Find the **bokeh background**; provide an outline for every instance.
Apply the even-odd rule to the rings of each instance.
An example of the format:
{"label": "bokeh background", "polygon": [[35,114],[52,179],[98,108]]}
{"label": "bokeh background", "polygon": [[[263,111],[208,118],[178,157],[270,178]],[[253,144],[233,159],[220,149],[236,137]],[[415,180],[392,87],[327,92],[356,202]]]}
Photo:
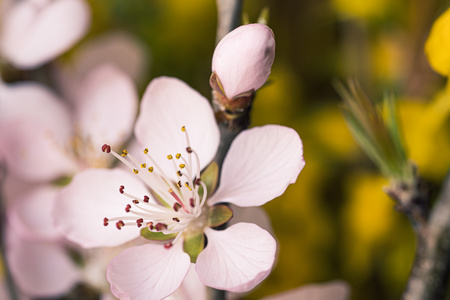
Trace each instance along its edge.
{"label": "bokeh background", "polygon": [[[341,279],[347,281],[352,289],[352,299],[399,299],[406,282],[414,256],[415,238],[405,216],[395,210],[394,203],[381,190],[387,182],[353,140],[340,111],[340,100],[332,82],[356,78],[371,98],[379,101],[387,91],[396,96],[409,155],[418,165],[420,174],[430,183],[430,192],[437,193],[450,164],[450,137],[449,102],[446,97],[445,78],[433,72],[424,53],[424,44],[434,20],[449,7],[450,1],[436,0],[244,0],[245,19],[255,23],[263,9],[269,9],[268,25],[273,29],[276,40],[276,56],[269,83],[257,93],[252,113],[252,125],[281,124],[295,128],[303,140],[306,165],[295,184],[281,197],[266,204],[279,245],[279,259],[272,273],[257,289],[242,297],[249,300],[291,289],[309,283]],[[139,42],[144,57],[137,82],[141,95],[150,80],[158,76],[173,76],[182,79],[209,99],[211,93],[208,81],[211,71],[211,60],[214,49],[217,17],[215,0],[89,0],[94,20],[88,35],[70,51],[58,59],[63,62],[71,60],[79,48],[113,31],[129,34]]]}

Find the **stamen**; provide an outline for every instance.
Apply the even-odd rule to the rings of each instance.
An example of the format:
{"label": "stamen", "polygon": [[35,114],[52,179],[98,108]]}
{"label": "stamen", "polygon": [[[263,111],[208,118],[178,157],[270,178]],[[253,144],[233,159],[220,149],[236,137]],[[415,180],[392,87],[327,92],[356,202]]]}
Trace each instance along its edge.
{"label": "stamen", "polygon": [[127,204],[126,208],[125,206],[125,210],[128,214],[130,212],[131,206],[130,204]]}
{"label": "stamen", "polygon": [[149,230],[153,230],[154,229],[153,222],[149,222],[145,225],[147,226]]}
{"label": "stamen", "polygon": [[102,152],[109,153],[110,153],[111,149],[111,147],[109,145],[105,144],[102,146]]}
{"label": "stamen", "polygon": [[143,202],[148,203],[149,203],[149,197],[146,195],[144,195],[144,197]]}
{"label": "stamen", "polygon": [[143,218],[138,219],[136,221],[137,227],[139,227],[139,229],[142,225],[144,221]]}
{"label": "stamen", "polygon": [[122,194],[124,194],[124,188],[125,188],[122,184],[119,188],[119,192]]}
{"label": "stamen", "polygon": [[180,159],[181,155],[181,153],[177,153],[176,156],[177,159]]}
{"label": "stamen", "polygon": [[146,163],[142,163],[144,164],[141,164],[141,168],[146,168]]}
{"label": "stamen", "polygon": [[116,222],[116,225],[117,229],[121,230],[122,227],[126,225],[124,223],[121,219],[120,221]]}
{"label": "stamen", "polygon": [[122,157],[124,157],[128,155],[128,151],[125,149],[124,149],[121,154]]}
{"label": "stamen", "polygon": [[110,225],[109,224],[109,222],[108,218],[105,217],[103,221],[103,225],[106,226]]}

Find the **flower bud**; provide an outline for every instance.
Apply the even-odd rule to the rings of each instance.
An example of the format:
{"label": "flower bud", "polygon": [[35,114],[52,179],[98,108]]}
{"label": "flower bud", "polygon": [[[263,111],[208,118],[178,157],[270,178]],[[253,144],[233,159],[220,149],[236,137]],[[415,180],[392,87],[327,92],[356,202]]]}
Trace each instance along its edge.
{"label": "flower bud", "polygon": [[[231,99],[243,93],[257,90],[265,83],[269,76],[274,59],[275,53],[275,42],[273,33],[271,29],[265,25],[261,24],[250,24],[239,27],[228,34],[220,41],[215,50],[212,62],[212,71],[218,79],[218,85],[226,98]],[[212,87],[216,90],[218,88]]]}

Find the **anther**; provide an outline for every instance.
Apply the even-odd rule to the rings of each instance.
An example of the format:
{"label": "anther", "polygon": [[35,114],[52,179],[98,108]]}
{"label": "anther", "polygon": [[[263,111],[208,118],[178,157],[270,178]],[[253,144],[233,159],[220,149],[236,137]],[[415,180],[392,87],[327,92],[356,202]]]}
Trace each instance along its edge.
{"label": "anther", "polygon": [[146,195],[144,195],[143,202],[148,203],[149,203],[149,197]]}
{"label": "anther", "polygon": [[141,164],[141,168],[146,168],[146,163],[142,163],[144,164]]}
{"label": "anther", "polygon": [[135,204],[139,204],[139,201],[137,199],[133,199],[132,202]]}
{"label": "anther", "polygon": [[182,187],[181,181],[178,181],[177,183],[178,187],[182,188],[180,187]]}
{"label": "anther", "polygon": [[175,217],[171,219],[174,221],[179,222],[180,222],[179,218]]}
{"label": "anther", "polygon": [[182,132],[185,132],[186,130],[185,126],[182,126],[181,129]]}
{"label": "anther", "polygon": [[189,201],[191,207],[195,207],[195,203],[193,198],[190,198]]}
{"label": "anther", "polygon": [[162,223],[158,223],[155,225],[155,229],[158,231],[161,231],[167,229],[167,225]]}
{"label": "anther", "polygon": [[192,153],[193,151],[191,147],[187,147],[186,150],[188,153]]}
{"label": "anther", "polygon": [[102,151],[106,153],[110,153],[111,149],[111,147],[109,145],[105,144],[102,146]]}
{"label": "anther", "polygon": [[138,174],[139,172],[139,170],[135,169],[133,169],[134,174]]}
{"label": "anther", "polygon": [[121,154],[122,157],[124,157],[128,155],[128,151],[125,149],[124,149]]}
{"label": "anther", "polygon": [[126,208],[125,206],[125,210],[128,214],[130,212],[131,206],[130,204],[127,204]]}
{"label": "anther", "polygon": [[145,148],[143,152],[145,153],[143,154],[147,154],[149,150],[147,149],[149,148]]}
{"label": "anther", "polygon": [[181,157],[181,153],[177,153],[176,156],[177,159],[180,159]]}
{"label": "anther", "polygon": [[178,203],[174,203],[173,208],[176,213],[181,207],[182,206]]}
{"label": "anther", "polygon": [[124,192],[124,188],[125,188],[122,184],[119,189],[119,191],[122,195]]}
{"label": "anther", "polygon": [[197,185],[201,185],[201,180],[202,179],[198,178],[195,180],[195,184]]}
{"label": "anther", "polygon": [[178,169],[177,174],[180,178],[182,175],[181,171],[179,170]]}
{"label": "anther", "polygon": [[109,224],[109,219],[105,217],[103,221],[103,225],[106,226],[110,225]]}
{"label": "anther", "polygon": [[185,182],[185,186],[190,190],[188,191],[192,191],[191,187],[190,187],[188,182]]}
{"label": "anther", "polygon": [[136,220],[137,226],[137,227],[141,227],[143,223],[144,220],[141,218]]}
{"label": "anther", "polygon": [[185,168],[185,164],[181,164],[179,165],[180,169],[181,169]]}
{"label": "anther", "polygon": [[148,170],[151,174],[152,173],[154,169],[153,167],[149,167]]}
{"label": "anther", "polygon": [[167,249],[171,248],[172,247],[172,243],[170,242],[165,244],[164,243],[164,248]]}
{"label": "anther", "polygon": [[149,222],[145,225],[147,226],[149,230],[153,230],[154,229],[153,222]]}
{"label": "anther", "polygon": [[167,154],[167,159],[170,160],[174,159],[173,158],[173,156],[169,154],[168,156]]}
{"label": "anther", "polygon": [[116,225],[117,229],[121,230],[122,227],[126,225],[124,223],[121,219],[120,221],[116,222]]}

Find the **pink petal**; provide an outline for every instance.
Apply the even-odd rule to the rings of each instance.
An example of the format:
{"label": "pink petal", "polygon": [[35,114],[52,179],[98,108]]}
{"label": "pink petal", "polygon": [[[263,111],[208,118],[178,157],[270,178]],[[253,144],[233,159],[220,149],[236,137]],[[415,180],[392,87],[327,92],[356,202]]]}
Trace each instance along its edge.
{"label": "pink petal", "polygon": [[220,202],[229,202],[243,207],[250,206],[259,206],[283,194],[288,185],[295,182],[298,175],[304,166],[303,151],[302,143],[297,133],[291,128],[275,125],[267,125],[262,127],[256,127],[240,133],[233,142],[224,161],[221,177],[220,185],[217,191],[209,200],[211,205]]}
{"label": "pink petal", "polygon": [[75,176],[70,184],[62,189],[57,200],[54,210],[54,215],[57,228],[70,240],[86,248],[109,246],[116,246],[132,240],[140,235],[140,229],[136,226],[125,226],[120,230],[116,229],[115,222],[111,221],[107,227],[103,225],[103,218],[122,217],[126,215],[125,208],[130,201],[130,199],[119,193],[119,186],[124,185],[127,192],[138,197],[142,197],[149,192],[138,178],[129,172],[118,169],[88,169]]}
{"label": "pink petal", "polygon": [[53,207],[59,188],[49,185],[45,185],[43,186],[39,186],[24,194],[12,200],[12,204],[8,214],[8,219],[13,227],[20,232],[20,234],[30,240],[55,240],[60,238],[60,235],[55,226],[52,217]]}
{"label": "pink petal", "polygon": [[219,78],[223,86],[226,96],[230,99],[237,95],[252,89],[257,90],[265,83],[269,76],[275,55],[275,42],[273,33],[270,28],[262,24],[250,24],[239,27],[228,34],[220,41],[215,50],[212,62],[212,70]]}
{"label": "pink petal", "polygon": [[207,293],[207,288],[199,279],[197,274],[195,270],[195,264],[191,264],[189,270],[180,287],[170,296],[165,299],[168,300],[208,300]]}
{"label": "pink petal", "polygon": [[90,12],[86,3],[81,0],[35,1],[29,0],[24,0],[11,7],[9,13],[3,21],[1,46],[2,54],[12,63],[18,68],[27,69],[35,68],[53,59],[66,51],[82,38],[87,31],[90,21]]}
{"label": "pink petal", "polygon": [[131,135],[137,110],[138,98],[136,89],[130,78],[124,73],[112,65],[106,64],[96,68],[87,76],[85,80],[79,88],[80,92],[74,104],[77,111],[77,122],[79,133],[84,140],[90,141],[93,149],[102,156],[101,146],[106,143],[113,147],[117,147],[123,144]]}
{"label": "pink petal", "polygon": [[272,227],[270,218],[266,210],[262,207],[242,207],[231,205],[231,208],[233,212],[233,218],[229,221],[228,226],[236,224],[240,222],[244,222],[253,223],[272,234],[274,237],[275,233]]}
{"label": "pink petal", "polygon": [[348,284],[342,281],[332,281],[327,283],[319,284],[311,284],[307,285],[291,290],[278,294],[271,296],[265,297],[260,300],[327,300],[331,299],[336,300],[344,300],[349,299],[350,295],[350,288]]}
{"label": "pink petal", "polygon": [[71,260],[63,245],[55,242],[35,241],[31,241],[24,239],[16,232],[9,230],[7,233],[7,248],[6,255],[12,275],[13,275],[15,282],[23,293],[31,297],[41,297],[45,298],[58,296],[67,293],[74,284],[81,279],[76,267]]}
{"label": "pink petal", "polygon": [[185,126],[189,135],[191,147],[197,152],[200,158],[200,167],[203,168],[211,162],[218,148],[220,136],[219,132],[210,103],[201,95],[179,79],[166,77],[160,77],[153,80],[149,85],[143,96],[140,113],[135,126],[135,135],[139,143],[149,148],[149,152],[157,162],[164,161],[159,165],[165,170],[167,175],[174,173],[172,163],[167,162],[166,155],[180,153],[186,158],[186,138],[180,127]]}
{"label": "pink petal", "polygon": [[218,289],[226,290],[234,292],[245,292],[252,289],[268,276],[272,268],[275,257],[276,247],[276,243],[272,236],[266,231],[251,223],[239,223],[230,227],[223,231],[216,231],[210,228],[204,229],[208,239],[208,243],[205,249],[199,254],[196,264],[196,270],[200,280],[206,285]]}
{"label": "pink petal", "polygon": [[187,273],[190,265],[190,258],[182,249],[182,243],[178,242],[169,249],[165,249],[164,246],[155,244],[148,244],[127,249],[112,260],[107,269],[106,274],[107,279],[111,284],[111,290],[114,295],[121,299],[146,300],[157,300],[165,298],[176,290],[180,285]]}
{"label": "pink petal", "polygon": [[60,140],[65,138],[43,124],[34,120],[25,120],[20,118],[4,124],[0,130],[0,142],[8,170],[13,176],[21,178],[28,181],[39,182],[46,182],[68,174],[72,174],[77,168],[75,163],[68,154],[65,144]]}

